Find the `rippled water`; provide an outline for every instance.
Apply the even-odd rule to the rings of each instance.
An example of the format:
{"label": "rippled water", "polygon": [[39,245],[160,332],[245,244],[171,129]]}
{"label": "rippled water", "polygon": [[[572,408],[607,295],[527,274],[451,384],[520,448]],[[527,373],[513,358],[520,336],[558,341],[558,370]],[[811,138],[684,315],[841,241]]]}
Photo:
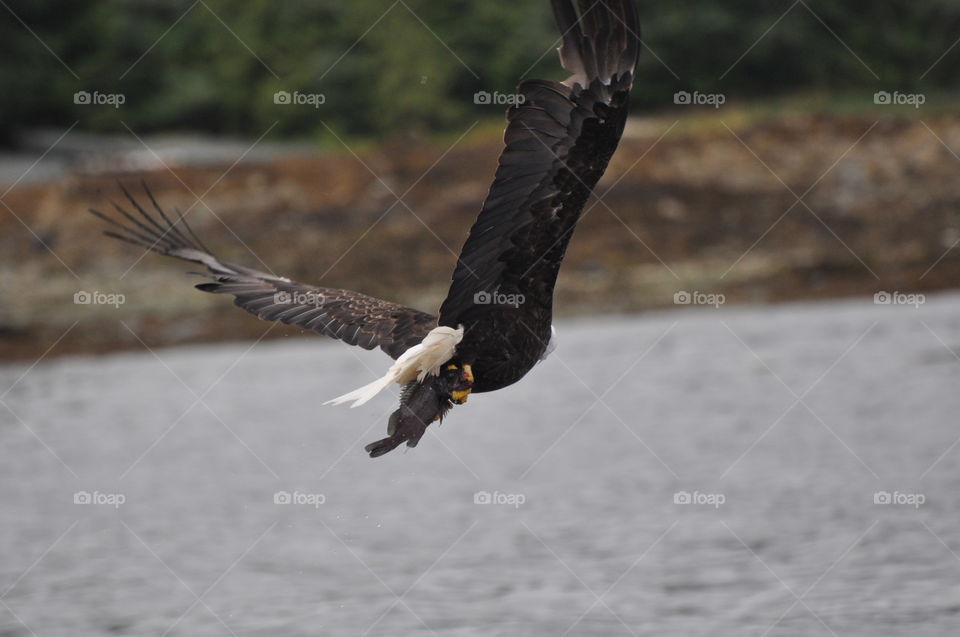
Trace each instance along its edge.
{"label": "rippled water", "polygon": [[[387,358],[318,339],[191,348],[43,362],[16,383],[0,407],[0,635],[403,635],[954,635],[960,626],[960,444],[960,295],[931,298],[919,309],[852,302],[719,311],[705,309],[560,324],[558,351],[518,386],[476,397],[423,439],[419,448],[370,461],[361,446],[381,436],[394,398],[385,396],[357,410],[321,406],[322,401],[362,384],[386,367]],[[27,368],[0,367],[0,388],[13,384]],[[889,492],[897,504],[875,504],[875,493]],[[73,502],[80,491],[103,504]]]}

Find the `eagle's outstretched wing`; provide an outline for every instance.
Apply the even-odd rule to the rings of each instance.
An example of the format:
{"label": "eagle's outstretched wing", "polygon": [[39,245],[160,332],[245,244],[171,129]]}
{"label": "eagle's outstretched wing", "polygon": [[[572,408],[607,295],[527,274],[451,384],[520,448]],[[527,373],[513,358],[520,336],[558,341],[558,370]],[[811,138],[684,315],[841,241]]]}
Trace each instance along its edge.
{"label": "eagle's outstretched wing", "polygon": [[453,276],[452,285],[440,311],[440,324],[453,327],[496,309],[496,305],[479,303],[475,299],[494,294],[523,296],[525,304],[549,307],[559,266],[587,198],[604,171],[618,143],[625,124],[634,69],[641,45],[637,17],[631,0],[552,0],[555,17],[564,39],[559,49],[562,65],[573,75],[563,83],[541,80],[526,80],[517,88],[524,101],[509,109],[505,145],[496,175],[482,209],[466,241]]}
{"label": "eagle's outstretched wing", "polygon": [[156,214],[152,216],[121,186],[126,198],[139,217],[115,203],[111,202],[121,219],[114,219],[96,210],[89,211],[117,229],[105,231],[105,235],[140,246],[161,254],[201,264],[209,271],[203,275],[212,280],[195,286],[205,292],[233,294],[236,305],[263,319],[297,325],[366,349],[380,348],[395,359],[408,349],[420,342],[431,329],[437,326],[437,318],[429,314],[352,291],[312,286],[219,260],[200,241],[182,218],[172,221],[157,203],[149,189],[144,189]]}

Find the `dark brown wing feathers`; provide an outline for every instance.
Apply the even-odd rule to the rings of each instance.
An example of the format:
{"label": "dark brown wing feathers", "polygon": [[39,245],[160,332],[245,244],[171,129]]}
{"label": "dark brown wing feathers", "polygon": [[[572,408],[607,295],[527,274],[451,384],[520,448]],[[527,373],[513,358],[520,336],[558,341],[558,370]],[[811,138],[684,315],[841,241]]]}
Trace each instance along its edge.
{"label": "dark brown wing feathers", "polygon": [[143,186],[156,214],[151,215],[121,186],[134,214],[112,201],[112,206],[124,221],[119,221],[95,210],[89,211],[109,224],[116,230],[106,230],[105,235],[169,256],[204,265],[209,272],[201,274],[211,280],[195,287],[206,292],[234,295],[234,304],[265,320],[300,326],[366,349],[378,347],[395,359],[418,342],[438,323],[436,317],[420,311],[348,290],[312,286],[219,260],[203,245],[180,214],[173,222],[158,205],[149,189]]}
{"label": "dark brown wing feathers", "polygon": [[640,46],[636,14],[631,0],[576,0],[552,0],[555,16],[563,35],[560,53],[564,67],[573,74],[565,83],[529,79],[517,88],[524,102],[509,109],[504,150],[489,194],[461,252],[449,293],[440,310],[440,324],[454,327],[498,308],[475,301],[481,293],[522,295],[530,308],[549,308],[557,273],[569,240],[592,189],[602,175],[620,139],[626,119],[633,72]]}

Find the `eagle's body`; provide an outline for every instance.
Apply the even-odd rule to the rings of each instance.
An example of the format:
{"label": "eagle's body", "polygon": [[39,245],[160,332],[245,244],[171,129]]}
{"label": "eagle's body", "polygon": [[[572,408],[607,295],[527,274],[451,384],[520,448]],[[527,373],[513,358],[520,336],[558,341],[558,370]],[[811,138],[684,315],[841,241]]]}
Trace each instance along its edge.
{"label": "eagle's body", "polygon": [[[523,241],[512,239],[513,244],[501,258],[506,270],[495,295],[508,301],[503,304],[466,303],[462,311],[451,310],[458,300],[453,295],[458,280],[455,272],[451,294],[441,308],[440,324],[464,324],[465,336],[458,349],[459,360],[475,366],[474,392],[497,390],[520,380],[540,359],[551,337],[554,286],[568,245],[589,195],[604,172],[621,136],[626,121],[629,81],[615,94],[615,107],[604,107],[605,120],[589,120],[597,135],[579,141],[543,189],[547,192],[532,209],[534,220],[518,232]],[[484,236],[480,217],[464,247],[465,255],[474,242],[481,243]],[[470,261],[463,257],[457,271],[469,276]],[[531,91],[527,104],[539,105],[538,91]],[[570,166],[582,167],[575,175]],[[499,173],[509,173],[502,163]],[[443,320],[448,313],[453,315],[448,321]],[[522,301],[511,306],[509,300]]]}
{"label": "eagle's body", "polygon": [[563,257],[586,202],[618,145],[627,117],[630,90],[640,45],[639,28],[631,0],[551,0],[563,41],[559,56],[571,76],[567,81],[526,80],[517,89],[523,100],[509,109],[504,148],[491,189],[461,251],[448,294],[436,316],[351,291],[307,285],[219,260],[203,246],[182,217],[172,222],[147,191],[155,214],[150,214],[124,190],[140,218],[115,205],[126,224],[92,211],[122,231],[106,234],[161,253],[206,265],[210,281],[196,286],[205,292],[234,294],[236,304],[264,319],[299,325],[367,349],[378,347],[397,360],[382,378],[330,402],[362,404],[391,383],[402,384],[401,407],[389,418],[388,437],[366,447],[374,458],[405,442],[414,447],[428,426],[473,392],[490,392],[518,382],[544,356],[552,335],[553,292]]}
{"label": "eagle's body", "polygon": [[454,361],[459,365],[470,365],[475,378],[472,388],[473,393],[479,393],[495,391],[517,382],[540,361],[551,337],[550,309],[536,314],[520,316],[518,311],[497,313],[469,325],[465,330],[465,336],[459,347]]}

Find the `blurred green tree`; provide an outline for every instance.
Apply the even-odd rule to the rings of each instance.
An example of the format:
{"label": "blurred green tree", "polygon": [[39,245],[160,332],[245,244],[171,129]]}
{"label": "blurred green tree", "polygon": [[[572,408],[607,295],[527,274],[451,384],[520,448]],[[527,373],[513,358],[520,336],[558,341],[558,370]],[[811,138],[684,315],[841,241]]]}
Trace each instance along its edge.
{"label": "blurred green tree", "polygon": [[[500,113],[472,102],[476,90],[510,92],[521,76],[563,77],[552,52],[557,36],[546,0],[375,0],[278,2],[266,0],[8,0],[0,26],[4,52],[0,59],[0,142],[9,142],[18,130],[40,126],[64,126],[77,120],[81,129],[104,131],[182,129],[257,136],[275,124],[275,133],[288,136],[323,136],[326,126],[350,136],[462,129],[474,119]],[[643,54],[635,100],[639,108],[670,107],[675,90],[722,91],[744,97],[776,95],[813,90],[862,91],[919,89],[945,91],[956,90],[960,4],[954,0],[892,0],[879,4],[867,1],[789,0],[638,0],[648,50]],[[122,93],[127,99],[121,108],[75,105],[72,95],[79,90]],[[277,91],[324,94],[323,105],[274,103]]]}

